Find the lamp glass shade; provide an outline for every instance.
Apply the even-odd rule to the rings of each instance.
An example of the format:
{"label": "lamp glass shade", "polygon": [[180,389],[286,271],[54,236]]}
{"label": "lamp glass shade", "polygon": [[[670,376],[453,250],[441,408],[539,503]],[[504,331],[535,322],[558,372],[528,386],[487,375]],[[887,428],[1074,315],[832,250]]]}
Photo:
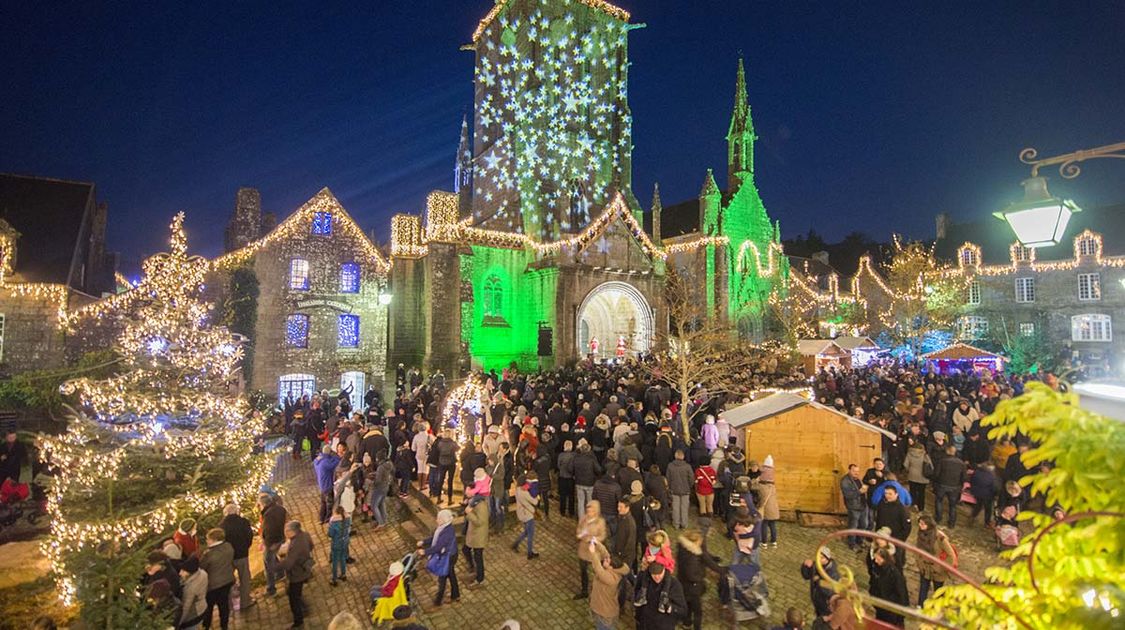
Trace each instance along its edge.
{"label": "lamp glass shade", "polygon": [[1061,241],[1072,213],[1067,203],[1059,200],[1045,200],[1042,205],[999,213],[1003,219],[1009,223],[1017,238],[1025,247],[1034,248],[1056,245]]}

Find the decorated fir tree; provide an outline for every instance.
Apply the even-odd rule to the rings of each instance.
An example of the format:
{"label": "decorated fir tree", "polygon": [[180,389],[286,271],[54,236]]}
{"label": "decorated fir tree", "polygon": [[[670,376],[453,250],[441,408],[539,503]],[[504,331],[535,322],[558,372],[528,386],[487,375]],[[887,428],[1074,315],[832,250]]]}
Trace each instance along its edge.
{"label": "decorated fir tree", "polygon": [[105,380],[78,379],[64,384],[64,393],[76,396],[79,408],[64,435],[43,440],[59,471],[48,502],[53,527],[45,550],[52,563],[63,599],[81,605],[81,615],[88,627],[114,628],[159,625],[160,621],[144,604],[138,581],[150,543],[170,534],[181,517],[207,517],[229,502],[244,502],[270,476],[270,458],[253,454],[254,437],[263,430],[260,421],[250,416],[247,402],[231,392],[229,384],[236,375],[243,352],[229,331],[208,324],[209,306],[200,298],[208,263],[202,258],[188,256],[182,213],[171,224],[171,251],[144,261],[144,280],[132,290],[140,292],[128,312],[118,313],[122,324],[117,343],[122,370]]}

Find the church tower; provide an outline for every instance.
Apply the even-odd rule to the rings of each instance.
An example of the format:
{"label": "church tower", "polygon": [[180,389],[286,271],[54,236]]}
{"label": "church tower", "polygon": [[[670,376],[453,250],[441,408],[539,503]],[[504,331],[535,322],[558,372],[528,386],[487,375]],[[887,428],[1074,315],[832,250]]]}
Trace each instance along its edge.
{"label": "church tower", "polygon": [[464,216],[469,212],[471,205],[473,177],[472,151],[470,143],[468,120],[463,117],[455,167],[453,191],[459,195],[460,216]]}
{"label": "church tower", "polygon": [[612,198],[615,192],[631,195],[631,118],[627,90],[629,13],[602,0],[499,0],[479,24],[467,49],[475,52],[474,88],[472,218],[477,227],[527,234],[539,240],[551,240],[580,231]]}
{"label": "church tower", "polygon": [[737,191],[745,181],[753,181],[754,165],[754,143],[757,138],[755,134],[748,99],[743,59],[739,58],[736,85],[735,102],[727,137],[728,145],[728,187],[731,192]]}

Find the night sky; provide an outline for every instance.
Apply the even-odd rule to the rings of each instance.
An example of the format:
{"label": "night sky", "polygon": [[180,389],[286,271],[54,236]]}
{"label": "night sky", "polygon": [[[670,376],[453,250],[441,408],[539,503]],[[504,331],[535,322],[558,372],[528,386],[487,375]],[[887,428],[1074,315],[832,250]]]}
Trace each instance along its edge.
{"label": "night sky", "polygon": [[[318,3],[173,3],[6,2],[0,12],[5,27],[0,42],[0,171],[93,181],[110,208],[110,245],[131,260],[164,247],[167,223],[175,211],[186,210],[193,249],[215,255],[239,185],[260,188],[265,208],[283,217],[327,185],[361,224],[387,241],[392,213],[421,211],[428,190],[450,189],[460,119],[472,107],[472,53],[459,51],[492,0],[375,0],[327,10]],[[757,180],[768,209],[788,238],[811,228],[832,239],[857,229],[884,240],[892,230],[932,238],[934,213],[947,210],[957,218],[978,218],[1017,198],[1028,169],[1017,161],[1018,150],[1033,145],[1046,155],[1125,140],[1125,6],[1118,2],[784,2],[620,0],[646,28],[631,33],[630,103],[634,114],[634,191],[647,208],[655,180],[666,204],[697,196],[707,167],[726,177],[726,139],[738,53],[745,55],[753,116],[758,134]],[[1088,207],[1125,201],[1125,162],[1089,162],[1078,180],[1062,181],[1052,169],[1052,190]]]}

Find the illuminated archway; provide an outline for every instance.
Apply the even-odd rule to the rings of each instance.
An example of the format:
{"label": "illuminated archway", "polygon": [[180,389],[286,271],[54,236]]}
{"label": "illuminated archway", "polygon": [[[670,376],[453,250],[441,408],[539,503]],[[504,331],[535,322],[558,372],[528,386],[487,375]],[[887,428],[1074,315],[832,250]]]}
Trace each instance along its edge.
{"label": "illuminated archway", "polygon": [[597,286],[583,300],[578,311],[576,337],[579,356],[586,356],[591,352],[590,341],[595,337],[599,343],[596,359],[614,358],[619,339],[624,339],[627,356],[634,356],[638,353],[648,352],[651,348],[654,334],[654,313],[642,293],[630,284],[617,281],[610,281]]}

